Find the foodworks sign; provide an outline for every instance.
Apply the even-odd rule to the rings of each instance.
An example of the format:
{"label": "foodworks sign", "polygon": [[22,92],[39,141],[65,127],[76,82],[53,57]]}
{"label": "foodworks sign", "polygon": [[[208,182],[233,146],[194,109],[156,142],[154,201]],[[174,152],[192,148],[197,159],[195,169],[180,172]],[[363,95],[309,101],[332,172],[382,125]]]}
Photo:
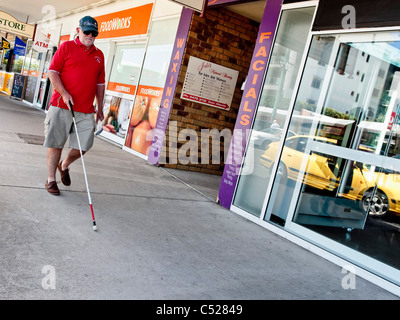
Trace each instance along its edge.
{"label": "foodworks sign", "polygon": [[95,17],[98,23],[99,28],[99,32],[98,39],[121,37],[144,34],[147,34],[150,19],[153,6],[153,3],[117,12],[101,16]]}
{"label": "foodworks sign", "polygon": [[0,31],[13,34],[18,35],[32,39],[34,34],[35,28],[33,25],[28,24],[21,22],[17,20],[12,16],[5,12],[1,11],[0,12]]}

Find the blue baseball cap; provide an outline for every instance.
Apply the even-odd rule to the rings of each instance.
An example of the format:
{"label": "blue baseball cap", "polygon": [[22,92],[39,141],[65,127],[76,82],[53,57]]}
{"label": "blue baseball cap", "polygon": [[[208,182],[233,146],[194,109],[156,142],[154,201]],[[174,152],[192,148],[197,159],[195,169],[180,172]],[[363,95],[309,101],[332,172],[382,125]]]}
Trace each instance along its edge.
{"label": "blue baseball cap", "polygon": [[98,24],[96,20],[92,17],[90,16],[86,16],[82,18],[81,18],[79,22],[79,25],[83,32],[84,31],[93,31],[98,32]]}

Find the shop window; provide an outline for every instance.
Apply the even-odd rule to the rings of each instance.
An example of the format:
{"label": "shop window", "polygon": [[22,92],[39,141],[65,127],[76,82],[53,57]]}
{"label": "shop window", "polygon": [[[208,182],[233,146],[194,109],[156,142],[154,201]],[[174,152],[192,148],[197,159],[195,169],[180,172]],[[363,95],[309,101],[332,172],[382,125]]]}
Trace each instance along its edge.
{"label": "shop window", "polygon": [[151,132],[155,127],[160,106],[163,92],[176,34],[179,22],[179,17],[153,21],[151,28],[151,32],[141,73],[141,75],[129,125],[125,142],[126,147],[140,154],[144,157],[148,155],[149,148],[151,144]]}
{"label": "shop window", "polygon": [[139,79],[145,53],[146,43],[143,41],[139,43],[125,44],[116,44],[113,60],[103,107],[104,118],[103,123],[103,131],[102,135],[111,140],[122,145],[125,139],[129,121],[130,113],[132,109],[134,97]]}
{"label": "shop window", "polygon": [[[384,276],[400,284],[400,247],[397,234],[400,227],[400,145],[399,141],[400,133],[400,84],[400,43],[389,33],[377,33],[368,35],[319,35],[313,37],[299,88],[296,94],[295,108],[289,124],[289,130],[302,133],[286,138],[278,160],[274,156],[279,145],[271,143],[262,156],[264,167],[271,167],[274,161],[278,161],[277,169],[266,210],[264,219],[314,237],[313,242],[321,235],[385,264],[394,268]],[[317,92],[311,90],[309,82],[317,76],[328,85]],[[362,82],[352,75],[351,63],[363,76]],[[307,108],[309,99],[315,99],[317,103],[312,113]],[[357,92],[356,97],[342,94],[347,91]],[[357,262],[363,264],[365,259]],[[369,58],[366,64],[365,55]]]}

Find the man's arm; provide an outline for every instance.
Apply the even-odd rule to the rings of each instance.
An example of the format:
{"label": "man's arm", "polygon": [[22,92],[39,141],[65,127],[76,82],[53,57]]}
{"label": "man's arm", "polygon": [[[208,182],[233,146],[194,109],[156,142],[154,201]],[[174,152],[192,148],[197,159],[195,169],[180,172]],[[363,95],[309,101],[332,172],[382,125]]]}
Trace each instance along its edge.
{"label": "man's arm", "polygon": [[65,88],[63,84],[60,76],[58,72],[50,70],[49,74],[49,78],[54,88],[61,96],[64,102],[67,106],[69,109],[69,102],[73,103],[74,105],[72,97],[69,93]]}
{"label": "man's arm", "polygon": [[98,84],[97,87],[96,91],[97,109],[97,115],[96,120],[99,121],[103,121],[104,117],[103,112],[103,108],[105,89],[105,84]]}

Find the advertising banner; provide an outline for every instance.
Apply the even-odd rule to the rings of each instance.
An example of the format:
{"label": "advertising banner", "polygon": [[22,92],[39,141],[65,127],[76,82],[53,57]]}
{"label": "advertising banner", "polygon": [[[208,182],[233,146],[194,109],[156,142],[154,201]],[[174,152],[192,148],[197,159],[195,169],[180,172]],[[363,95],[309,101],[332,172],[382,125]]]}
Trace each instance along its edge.
{"label": "advertising banner", "polygon": [[251,127],[261,89],[264,76],[271,50],[275,33],[277,26],[282,4],[282,0],[268,0],[266,4],[263,16],[259,30],[253,55],[238,114],[228,154],[226,161],[219,191],[219,200],[221,205],[229,209],[232,201],[246,146],[249,131]]}
{"label": "advertising banner", "polygon": [[1,48],[5,50],[11,49],[10,48],[10,42],[6,39],[3,37],[2,36],[1,43]]}
{"label": "advertising banner", "polygon": [[163,88],[140,85],[139,84],[135,99],[130,95],[122,95],[118,93],[106,94],[103,109],[104,116],[103,125],[103,131],[101,135],[111,140],[127,147],[142,154],[146,155],[151,143],[151,138],[146,142],[146,136],[148,131],[155,127],[157,117],[162,94]]}
{"label": "advertising banner", "polygon": [[139,85],[130,119],[125,146],[144,155],[148,155],[148,154],[152,139],[151,135],[151,130],[155,128],[162,97],[163,88]]}
{"label": "advertising banner", "polygon": [[36,51],[39,52],[47,52],[48,49],[54,46],[58,46],[59,38],[60,28],[48,28],[44,29],[43,27],[41,28],[37,28],[33,42],[32,48]]}
{"label": "advertising banner", "polygon": [[104,15],[95,17],[98,23],[99,33],[97,39],[113,38],[137,35],[147,34],[149,24],[152,11],[153,3],[141,6],[125,10]]}
{"label": "advertising banner", "polygon": [[14,52],[14,54],[21,55],[19,56],[24,56],[26,51],[26,43],[22,41],[19,37],[15,37]]}
{"label": "advertising banner", "polygon": [[133,105],[133,99],[128,96],[124,96],[116,94],[106,94],[103,109],[104,116],[103,125],[103,130],[102,135],[109,139],[118,143],[122,145],[125,139],[129,123],[129,118]]}
{"label": "advertising banner", "polygon": [[134,95],[136,90],[136,85],[132,85],[120,83],[109,81],[107,86],[107,90],[128,94]]}

